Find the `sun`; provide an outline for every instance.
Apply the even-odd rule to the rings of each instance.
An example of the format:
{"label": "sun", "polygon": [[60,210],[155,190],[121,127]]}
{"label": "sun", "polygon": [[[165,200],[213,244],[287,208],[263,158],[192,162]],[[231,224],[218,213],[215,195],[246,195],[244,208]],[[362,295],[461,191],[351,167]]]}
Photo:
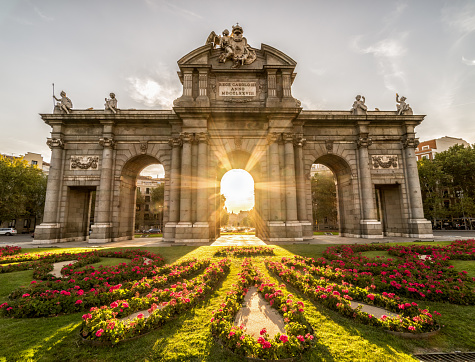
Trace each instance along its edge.
{"label": "sun", "polygon": [[244,211],[252,209],[255,203],[254,192],[254,181],[251,175],[246,171],[242,169],[234,169],[229,171],[222,177],[221,184],[221,192],[226,198],[225,206],[229,212],[239,213],[239,211]]}

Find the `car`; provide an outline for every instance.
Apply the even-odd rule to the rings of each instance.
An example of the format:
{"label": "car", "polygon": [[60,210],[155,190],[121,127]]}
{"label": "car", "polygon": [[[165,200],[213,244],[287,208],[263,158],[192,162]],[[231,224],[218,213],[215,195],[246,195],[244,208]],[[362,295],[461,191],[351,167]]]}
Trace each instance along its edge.
{"label": "car", "polygon": [[18,234],[17,233],[17,230],[13,228],[0,228],[0,235],[5,235],[9,236]]}
{"label": "car", "polygon": [[146,233],[151,234],[158,234],[162,231],[160,229],[156,228],[152,228],[148,230],[147,229]]}

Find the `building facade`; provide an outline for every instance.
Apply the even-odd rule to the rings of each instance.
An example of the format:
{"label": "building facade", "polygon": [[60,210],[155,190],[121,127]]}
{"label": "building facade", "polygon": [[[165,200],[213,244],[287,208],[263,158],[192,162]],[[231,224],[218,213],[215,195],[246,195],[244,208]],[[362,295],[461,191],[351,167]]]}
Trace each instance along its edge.
{"label": "building facade", "polygon": [[[96,191],[94,223],[89,243],[102,243],[133,238],[137,175],[149,164],[161,163],[165,169],[164,240],[177,242],[212,241],[219,237],[220,180],[230,169],[244,169],[251,174],[255,182],[256,236],[267,241],[300,241],[313,236],[310,172],[313,163],[323,164],[332,170],[337,181],[340,235],[373,238],[389,235],[424,237],[432,235],[430,223],[424,219],[416,160],[414,152],[417,142],[414,128],[424,120],[424,115],[414,115],[408,106],[399,104],[396,111],[367,111],[363,101],[357,97],[352,111],[303,110],[299,101],[292,96],[292,84],[296,76],[294,59],[276,49],[263,43],[259,49],[247,45],[241,26],[236,26],[229,37],[219,37],[212,33],[206,44],[190,52],[178,61],[178,75],[183,87],[183,95],[175,100],[173,110],[66,110],[58,105],[53,114],[41,114],[42,119],[53,129],[48,144],[53,149],[44,220],[35,233],[35,243],[51,243],[72,240],[87,240],[84,223],[90,211],[90,192]],[[380,196],[377,205],[376,190]]]}
{"label": "building facade", "polygon": [[434,159],[435,154],[446,151],[451,147],[455,145],[463,145],[467,148],[470,144],[461,138],[458,138],[445,136],[440,138],[426,141],[420,142],[415,151],[416,156],[418,161],[422,159]]}

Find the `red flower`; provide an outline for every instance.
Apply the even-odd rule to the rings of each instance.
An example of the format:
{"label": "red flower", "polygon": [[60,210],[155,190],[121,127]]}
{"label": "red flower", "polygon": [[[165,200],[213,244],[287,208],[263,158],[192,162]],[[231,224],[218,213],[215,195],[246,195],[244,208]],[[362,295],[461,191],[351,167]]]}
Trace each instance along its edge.
{"label": "red flower", "polygon": [[104,331],[103,329],[99,329],[96,333],[96,336],[99,337],[101,336]]}
{"label": "red flower", "polygon": [[288,342],[288,336],[284,334],[279,337],[280,341],[282,341],[284,343]]}
{"label": "red flower", "polygon": [[267,334],[267,332],[266,328],[264,328],[260,331],[260,335],[264,335],[266,332]]}
{"label": "red flower", "polygon": [[83,302],[83,301],[78,299],[75,303],[76,304],[82,304]]}

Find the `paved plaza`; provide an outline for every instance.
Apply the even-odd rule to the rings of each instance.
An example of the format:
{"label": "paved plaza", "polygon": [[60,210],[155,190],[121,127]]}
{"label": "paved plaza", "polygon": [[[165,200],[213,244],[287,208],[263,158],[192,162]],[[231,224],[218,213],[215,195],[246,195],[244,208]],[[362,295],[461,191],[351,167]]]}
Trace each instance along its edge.
{"label": "paved plaza", "polygon": [[427,239],[423,239],[399,237],[384,237],[376,239],[372,239],[348,237],[343,237],[335,235],[314,235],[312,239],[307,240],[300,242],[265,242],[253,235],[225,235],[220,237],[215,241],[211,243],[201,243],[197,242],[183,243],[176,243],[166,242],[160,237],[156,237],[136,238],[132,240],[114,242],[103,244],[91,244],[86,241],[74,242],[68,242],[53,244],[33,244],[33,238],[28,234],[12,236],[0,236],[0,246],[8,245],[19,246],[23,248],[94,248],[98,247],[111,248],[146,247],[168,247],[184,245],[211,246],[248,246],[271,245],[300,244],[355,244],[378,243],[395,242],[400,243],[409,242],[413,242],[417,240],[426,241],[449,241],[475,238],[475,231],[451,230],[453,231],[434,231],[434,237]]}

